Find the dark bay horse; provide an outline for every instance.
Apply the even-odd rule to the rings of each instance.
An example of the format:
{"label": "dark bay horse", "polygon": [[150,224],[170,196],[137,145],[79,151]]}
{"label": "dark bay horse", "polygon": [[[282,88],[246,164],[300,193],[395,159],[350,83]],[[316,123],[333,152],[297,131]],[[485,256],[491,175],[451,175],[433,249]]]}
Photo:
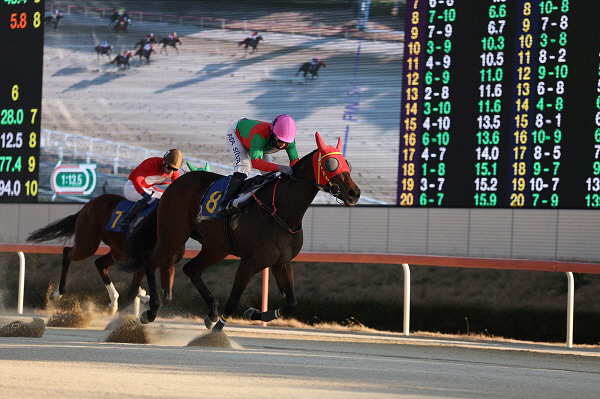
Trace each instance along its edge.
{"label": "dark bay horse", "polygon": [[[208,172],[191,172],[184,175],[171,184],[164,192],[156,212],[149,216],[129,238],[126,244],[127,263],[120,265],[125,271],[134,272],[145,269],[150,293],[150,309],[141,315],[141,323],[147,323],[155,320],[160,304],[155,279],[155,269],[168,263],[190,236],[202,244],[202,248],[198,255],[184,265],[183,269],[208,305],[208,313],[204,320],[208,329],[216,321],[215,329],[220,330],[239,305],[240,298],[252,276],[267,267],[271,268],[279,289],[284,295],[286,303],[283,308],[262,313],[255,309],[249,309],[243,314],[247,319],[269,321],[276,318],[289,315],[297,305],[294,289],[291,260],[300,252],[303,244],[302,218],[320,189],[342,200],[346,206],[353,206],[359,201],[360,190],[351,178],[349,164],[341,153],[342,144],[340,138],[336,147],[326,146],[320,135],[316,133],[317,150],[303,157],[293,167],[292,176],[283,175],[268,183],[255,195],[255,199],[241,209],[241,213],[224,220],[211,217],[199,217],[202,198],[212,183],[223,176]],[[240,259],[232,289],[223,313],[219,319],[216,300],[202,279],[202,273],[209,267],[224,259],[229,254],[238,254]],[[225,225],[230,227],[232,242],[231,246],[225,231]]]}
{"label": "dark bay horse", "polygon": [[[74,236],[74,244],[71,248],[67,246],[63,247],[62,272],[58,290],[52,293],[50,299],[55,300],[60,298],[66,291],[66,278],[70,263],[76,261],[83,260],[95,254],[101,242],[103,242],[110,247],[109,253],[100,257],[95,261],[96,267],[108,292],[111,302],[110,306],[112,313],[116,312],[118,305],[117,300],[119,296],[109,277],[108,270],[115,262],[124,260],[124,253],[125,233],[112,232],[104,228],[111,218],[112,212],[123,197],[118,195],[110,194],[105,194],[91,200],[77,213],[52,223],[35,231],[28,237],[27,241],[37,243],[61,238],[68,239]],[[172,290],[174,275],[174,264],[183,257],[184,247],[180,247],[174,254],[161,268],[161,281],[163,289],[163,298],[169,302],[172,297]],[[144,271],[134,273],[126,303],[132,302],[138,294],[140,285],[144,278]]]}
{"label": "dark bay horse", "polygon": [[257,47],[260,41],[263,40],[262,36],[259,36],[254,39],[249,37],[243,40],[238,43],[238,47],[244,45],[244,50],[248,50],[248,47],[252,47],[252,49],[251,53],[257,51]]}
{"label": "dark bay horse", "polygon": [[[295,76],[299,76],[297,75],[301,72],[304,72],[304,78],[313,80],[313,79],[318,78],[318,70],[322,67],[326,67],[326,63],[324,61],[320,61],[319,63],[313,66],[310,62],[307,62],[302,65],[296,73]],[[306,77],[309,72],[312,76],[310,78]]]}
{"label": "dark bay horse", "polygon": [[124,69],[126,69],[130,68],[129,60],[131,57],[131,53],[126,56],[119,54],[109,63],[112,64],[116,62],[119,68],[122,64]]}
{"label": "dark bay horse", "polygon": [[144,38],[142,39],[135,44],[134,49],[138,49],[136,48],[141,47],[143,48],[146,43],[151,43],[153,44],[157,42],[156,38],[154,37],[148,38],[150,39]]}
{"label": "dark bay horse", "polygon": [[113,28],[114,32],[119,32],[121,31],[125,33],[127,33],[128,26],[131,20],[130,19],[125,17],[121,17],[115,24]]}
{"label": "dark bay horse", "polygon": [[146,58],[146,63],[149,63],[149,60],[152,53],[156,51],[152,48],[151,48],[148,50],[144,50],[144,47],[140,47],[135,53],[135,55],[139,56],[139,61],[141,61],[142,57]]}
{"label": "dark bay horse", "polygon": [[164,38],[159,41],[159,44],[162,44],[160,51],[161,54],[163,51],[163,49],[168,56],[167,47],[168,46],[174,47],[177,53],[178,53],[177,43],[178,44],[182,45],[182,42],[179,37],[173,38],[175,39],[170,39],[167,37],[168,38]]}
{"label": "dark bay horse", "polygon": [[105,47],[99,45],[94,48],[95,49],[93,50],[97,52],[97,56],[99,60],[100,55],[106,55],[110,58],[112,51],[113,47],[111,46],[113,45]]}
{"label": "dark bay horse", "polygon": [[44,18],[44,22],[45,26],[48,26],[52,24],[54,25],[54,30],[56,30],[57,26],[58,25],[60,20],[62,17],[62,13],[59,13],[55,19],[52,15]]}

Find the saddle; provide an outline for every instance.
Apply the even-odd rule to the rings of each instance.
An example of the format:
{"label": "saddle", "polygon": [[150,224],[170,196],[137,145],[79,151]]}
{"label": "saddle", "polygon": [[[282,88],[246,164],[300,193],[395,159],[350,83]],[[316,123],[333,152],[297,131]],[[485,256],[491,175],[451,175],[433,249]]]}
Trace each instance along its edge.
{"label": "saddle", "polygon": [[[203,196],[201,202],[200,217],[209,217],[218,218],[215,213],[219,208],[223,194],[231,178],[232,177],[228,176],[214,181]],[[234,197],[232,205],[238,208],[242,208],[252,200],[252,195],[257,193],[263,187],[268,183],[278,178],[275,171],[264,175],[259,175],[245,180],[244,184],[238,194]]]}

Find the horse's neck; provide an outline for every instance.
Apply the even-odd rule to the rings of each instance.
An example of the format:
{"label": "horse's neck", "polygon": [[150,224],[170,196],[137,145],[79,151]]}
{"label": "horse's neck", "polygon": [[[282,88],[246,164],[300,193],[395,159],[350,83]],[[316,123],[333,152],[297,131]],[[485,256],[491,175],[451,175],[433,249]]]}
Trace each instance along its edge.
{"label": "horse's neck", "polygon": [[297,229],[301,224],[304,215],[317,194],[318,190],[315,185],[309,184],[315,182],[314,174],[312,164],[312,154],[299,161],[303,163],[298,168],[294,168],[294,176],[304,181],[299,181],[284,177],[277,186],[276,204],[278,213],[292,229]]}

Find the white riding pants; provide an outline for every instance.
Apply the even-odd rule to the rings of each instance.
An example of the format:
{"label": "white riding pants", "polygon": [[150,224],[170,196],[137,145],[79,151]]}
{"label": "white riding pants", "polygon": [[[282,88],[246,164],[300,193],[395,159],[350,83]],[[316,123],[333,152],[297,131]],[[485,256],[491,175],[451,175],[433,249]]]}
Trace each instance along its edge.
{"label": "white riding pants", "polygon": [[[127,200],[134,202],[136,202],[142,199],[142,195],[138,193],[133,184],[131,180],[128,180],[124,186],[124,195]],[[163,193],[146,188],[142,189],[149,194],[151,194],[153,198],[160,199]],[[151,202],[154,200],[150,201]]]}
{"label": "white riding pants", "polygon": [[[249,151],[244,146],[235,131],[239,120],[231,124],[226,133],[226,141],[232,152],[234,172],[244,173],[247,177],[250,174],[252,167]],[[264,154],[263,159],[268,162],[273,162],[273,157],[269,154]]]}

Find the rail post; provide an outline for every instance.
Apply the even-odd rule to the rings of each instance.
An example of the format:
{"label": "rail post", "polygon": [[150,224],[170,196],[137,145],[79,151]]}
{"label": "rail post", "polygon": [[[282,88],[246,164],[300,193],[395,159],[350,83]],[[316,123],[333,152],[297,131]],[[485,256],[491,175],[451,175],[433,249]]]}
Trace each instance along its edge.
{"label": "rail post", "polygon": [[566,345],[569,349],[573,347],[573,324],[574,302],[574,278],[572,272],[566,272],[568,283],[567,313],[567,324],[566,341]]}
{"label": "rail post", "polygon": [[[269,268],[264,268],[262,274],[263,281],[262,284],[262,301],[261,312],[266,312],[268,309],[268,298],[269,276]],[[267,322],[262,321],[262,326],[267,326]]]}
{"label": "rail post", "polygon": [[404,273],[404,304],[403,327],[403,333],[405,336],[409,336],[410,318],[410,269],[408,263],[403,263],[402,265]]}
{"label": "rail post", "polygon": [[25,267],[25,258],[23,252],[19,251],[18,254],[20,262],[19,273],[18,289],[18,293],[17,314],[23,314],[23,309],[24,289]]}

